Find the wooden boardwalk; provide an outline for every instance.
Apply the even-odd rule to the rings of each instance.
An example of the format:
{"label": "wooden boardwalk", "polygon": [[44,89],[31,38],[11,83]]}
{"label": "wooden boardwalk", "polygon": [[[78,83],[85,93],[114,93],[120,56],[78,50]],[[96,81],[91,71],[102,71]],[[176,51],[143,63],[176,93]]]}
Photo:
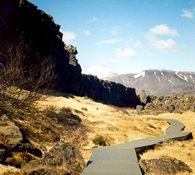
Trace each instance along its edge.
{"label": "wooden boardwalk", "polygon": [[[157,137],[150,137],[143,139],[133,141],[122,144],[119,144],[110,146],[102,147],[95,149],[94,150],[88,162],[86,167],[83,172],[82,175],[142,175],[141,169],[140,168],[138,162],[137,154],[141,151],[149,147],[167,140],[179,140],[186,139],[191,136],[192,132],[182,132],[185,127],[183,124],[175,120],[171,119],[157,119],[159,120],[163,120],[167,121],[170,125],[170,126],[166,131],[166,135],[161,136]],[[152,118],[155,119],[157,118]]]}

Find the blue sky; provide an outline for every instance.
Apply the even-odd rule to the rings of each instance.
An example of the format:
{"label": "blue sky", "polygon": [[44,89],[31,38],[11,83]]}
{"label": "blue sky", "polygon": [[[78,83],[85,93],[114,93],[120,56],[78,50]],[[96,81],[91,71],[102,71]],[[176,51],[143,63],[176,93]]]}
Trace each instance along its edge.
{"label": "blue sky", "polygon": [[50,14],[54,18],[55,22],[61,25],[61,30],[64,34],[64,43],[76,45],[79,53],[77,57],[84,73],[89,73],[97,75],[100,77],[105,76],[110,72],[119,73],[136,73],[148,69],[166,69],[180,71],[195,71],[195,0],[60,0],[56,1],[52,0],[32,0],[39,8]]}

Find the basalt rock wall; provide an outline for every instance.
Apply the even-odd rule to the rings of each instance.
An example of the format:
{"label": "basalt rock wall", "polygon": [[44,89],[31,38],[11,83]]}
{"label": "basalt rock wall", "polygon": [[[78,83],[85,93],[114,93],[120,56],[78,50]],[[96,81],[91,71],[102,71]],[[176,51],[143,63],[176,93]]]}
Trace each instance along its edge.
{"label": "basalt rock wall", "polygon": [[1,0],[0,3],[0,64],[6,64],[14,58],[18,56],[21,63],[24,67],[24,71],[28,74],[28,68],[37,68],[41,63],[44,58],[50,59],[54,65],[56,77],[53,87],[58,91],[71,93],[82,96],[87,96],[97,101],[118,106],[130,106],[135,107],[138,102],[138,100],[134,89],[127,88],[119,84],[104,81],[100,80],[96,77],[81,74],[81,68],[77,61],[75,56],[77,52],[74,47],[70,47],[65,44],[62,39],[63,34],[60,31],[60,26],[55,23],[52,17],[47,14],[28,1],[24,0]]}
{"label": "basalt rock wall", "polygon": [[79,90],[79,94],[83,96],[87,96],[97,101],[102,102],[106,104],[110,104],[121,107],[129,106],[134,107],[138,104],[139,104],[139,101],[134,88],[128,88],[120,84],[119,84],[112,82],[101,80],[94,76],[90,75],[83,75],[82,78],[81,85]]}
{"label": "basalt rock wall", "polygon": [[55,66],[56,79],[55,88],[61,90],[67,91],[71,91],[74,83],[78,81],[81,76],[81,69],[79,63],[75,66],[69,64],[69,53],[64,48],[64,44],[62,40],[63,35],[60,31],[60,26],[55,23],[52,17],[48,15],[44,12],[31,3],[25,0],[1,0],[0,3],[0,60],[2,64],[8,62],[16,56],[20,57],[20,61],[26,69],[24,71],[28,72],[28,68],[33,67],[39,66],[43,59],[47,58],[51,60]]}

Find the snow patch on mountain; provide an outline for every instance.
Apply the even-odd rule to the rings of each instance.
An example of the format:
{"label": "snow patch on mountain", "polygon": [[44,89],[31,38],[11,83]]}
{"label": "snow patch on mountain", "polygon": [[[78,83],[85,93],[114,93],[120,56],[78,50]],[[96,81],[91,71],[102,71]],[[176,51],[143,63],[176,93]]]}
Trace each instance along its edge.
{"label": "snow patch on mountain", "polygon": [[187,77],[178,72],[174,73],[180,78],[186,81],[188,81]]}
{"label": "snow patch on mountain", "polygon": [[166,80],[167,78],[162,71],[161,74]]}
{"label": "snow patch on mountain", "polygon": [[135,79],[142,77],[145,77],[145,71],[142,72],[135,75],[134,76]]}
{"label": "snow patch on mountain", "polygon": [[169,79],[169,82],[175,86],[175,83]]}
{"label": "snow patch on mountain", "polygon": [[137,93],[139,94],[143,90],[144,90],[149,94],[158,95],[162,95],[167,96],[165,95],[170,95],[173,93],[187,92],[188,93],[195,93],[195,72],[179,72],[168,70],[160,70],[155,69],[151,70],[145,70],[137,74],[132,74],[132,73],[115,76],[108,80],[113,81],[117,83],[120,83],[128,87],[135,88]]}

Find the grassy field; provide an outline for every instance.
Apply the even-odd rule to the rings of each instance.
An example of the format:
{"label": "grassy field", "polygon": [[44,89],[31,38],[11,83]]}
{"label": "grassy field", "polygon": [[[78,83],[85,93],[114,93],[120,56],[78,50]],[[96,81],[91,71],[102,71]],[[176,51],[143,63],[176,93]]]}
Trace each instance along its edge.
{"label": "grassy field", "polygon": [[[47,96],[43,98],[45,99],[39,101],[36,105],[40,110],[44,110],[49,107],[54,107],[57,111],[64,107],[71,109],[73,113],[79,116],[82,120],[82,124],[84,127],[86,136],[81,140],[79,145],[74,144],[79,147],[82,152],[84,159],[87,161],[91,154],[93,148],[97,146],[92,142],[96,136],[102,136],[104,139],[107,145],[122,143],[151,136],[155,136],[162,135],[168,126],[167,122],[148,119],[144,117],[137,115],[136,111],[132,109],[126,108],[119,108],[112,106],[110,106],[95,102],[87,98],[83,97],[73,97],[65,98],[61,96]],[[65,134],[61,136],[67,141],[74,143],[74,139],[75,135],[72,137],[71,138]],[[83,134],[78,131],[76,135],[82,135]]]}
{"label": "grassy field", "polygon": [[[163,135],[169,126],[165,121],[149,119],[150,117],[163,118],[170,118],[178,120],[185,124],[185,130],[193,132],[193,138],[195,135],[195,113],[191,112],[187,112],[182,114],[164,113],[153,115],[151,114],[155,111],[141,114],[142,115],[137,114],[136,110],[129,108],[119,108],[114,106],[104,105],[105,104],[95,102],[89,98],[73,96],[65,94],[54,93],[51,95],[44,95],[40,100],[35,103],[35,107],[39,112],[35,113],[31,112],[30,116],[26,114],[21,116],[12,118],[22,130],[26,132],[31,143],[40,148],[44,148],[46,152],[51,149],[54,144],[62,139],[66,142],[68,142],[77,147],[81,152],[86,162],[88,160],[94,148],[99,146],[98,142],[104,145],[108,145],[117,144],[148,137],[153,137]],[[147,159],[158,158],[165,155],[184,161],[188,165],[195,171],[195,142],[192,138],[192,140],[169,142],[157,145],[154,149],[147,150],[141,155],[141,159]],[[80,117],[82,121],[79,125],[70,125],[63,121],[57,118],[63,116],[58,114],[63,110],[66,114],[65,117],[74,115]],[[18,170],[14,168],[1,165],[0,170],[0,175],[1,174],[8,169],[14,171]],[[47,111],[47,116],[44,112]]]}
{"label": "grassy field", "polygon": [[[186,126],[185,130],[193,132],[193,138],[195,135],[195,113],[191,112],[186,112],[182,114],[167,113],[163,113],[158,115],[146,114],[148,115],[138,115],[134,109],[124,108],[119,108],[98,103],[84,97],[73,97],[65,98],[61,96],[47,96],[44,100],[37,103],[38,108],[43,110],[49,106],[53,106],[58,110],[63,107],[67,107],[69,108],[82,119],[82,123],[86,129],[86,137],[79,146],[85,160],[86,161],[88,160],[94,147],[98,147],[93,143],[93,139],[98,135],[102,136],[105,140],[107,145],[116,144],[152,136],[156,136],[164,134],[165,130],[169,126],[166,122],[148,119],[146,118],[150,117],[159,117],[170,118],[175,119],[182,122]],[[158,158],[165,155],[184,161],[188,165],[195,171],[195,142],[192,138],[192,140],[182,141],[177,141],[165,143],[156,146],[155,149],[145,151],[141,156],[142,159]]]}

